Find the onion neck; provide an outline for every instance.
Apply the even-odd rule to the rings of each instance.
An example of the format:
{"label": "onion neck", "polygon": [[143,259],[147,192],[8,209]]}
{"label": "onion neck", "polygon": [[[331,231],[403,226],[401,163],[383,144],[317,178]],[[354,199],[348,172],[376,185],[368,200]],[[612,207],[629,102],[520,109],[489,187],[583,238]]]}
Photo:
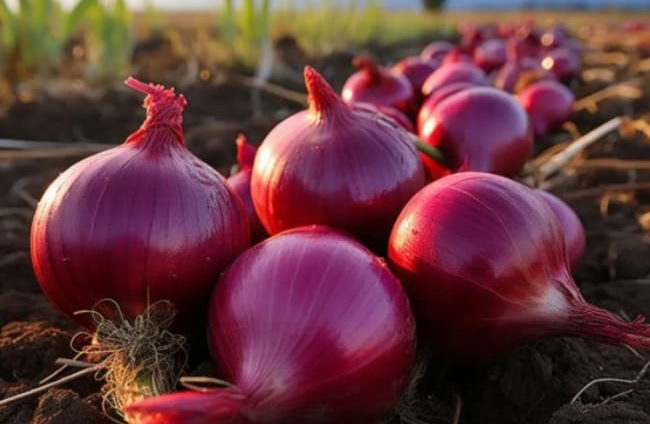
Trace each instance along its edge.
{"label": "onion neck", "polygon": [[378,65],[377,64],[374,59],[369,56],[365,55],[361,55],[353,58],[353,64],[359,71],[363,72],[366,82],[370,85],[376,85],[380,83],[383,77]]}
{"label": "onion neck", "polygon": [[323,76],[310,66],[306,66],[304,72],[305,85],[308,93],[308,101],[310,112],[317,122],[323,122],[325,117],[337,115],[340,118],[350,115],[349,108],[337,94],[332,87]]}
{"label": "onion neck", "polygon": [[234,424],[243,424],[247,421],[240,415],[247,402],[247,396],[235,387],[220,389],[214,389],[201,392],[178,392],[150,398],[126,406],[125,411],[131,422],[136,423],[170,422],[179,423],[219,423],[226,422]]}
{"label": "onion neck", "polygon": [[127,86],[143,93],[147,94],[143,102],[143,106],[146,110],[146,118],[139,129],[127,138],[126,143],[143,143],[149,140],[155,140],[159,143],[169,140],[182,145],[184,144],[184,138],[182,126],[182,114],[187,102],[183,95],[176,96],[173,88],[169,89],[165,89],[162,85],[146,84],[130,76],[125,82]]}
{"label": "onion neck", "polygon": [[251,170],[253,166],[256,153],[257,149],[256,147],[248,143],[248,141],[244,134],[239,134],[236,140],[237,152],[237,160],[238,166],[240,170]]}
{"label": "onion neck", "polygon": [[635,349],[646,350],[650,348],[650,325],[646,324],[643,316],[637,316],[632,322],[625,322],[608,311],[582,301],[576,304],[574,304],[568,317],[561,327],[561,331],[567,335],[581,337],[610,344],[619,345],[626,345]]}

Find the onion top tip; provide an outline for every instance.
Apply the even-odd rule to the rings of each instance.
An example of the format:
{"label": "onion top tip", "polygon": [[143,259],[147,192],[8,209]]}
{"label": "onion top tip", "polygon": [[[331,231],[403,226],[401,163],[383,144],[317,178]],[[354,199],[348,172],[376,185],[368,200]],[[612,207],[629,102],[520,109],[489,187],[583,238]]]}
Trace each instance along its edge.
{"label": "onion top tip", "polygon": [[317,71],[313,68],[309,66],[305,66],[304,71],[304,76],[305,84],[308,94],[308,101],[310,109],[314,114],[318,116],[338,106],[343,104],[343,100],[339,97],[327,80]]}
{"label": "onion top tip", "polygon": [[236,149],[237,163],[240,170],[248,170],[252,169],[257,148],[249,143],[247,137],[241,132],[236,139]]}
{"label": "onion top tip", "polygon": [[370,81],[375,81],[379,79],[381,75],[380,74],[378,65],[375,59],[371,56],[367,54],[356,55],[352,60],[352,64],[359,70],[363,72],[366,78]]}
{"label": "onion top tip", "polygon": [[181,94],[177,96],[174,88],[166,89],[163,85],[151,83],[147,84],[129,76],[124,83],[129,87],[140,92],[147,94],[143,102],[143,106],[146,110],[147,116],[142,128],[146,129],[155,123],[165,123],[174,127],[182,125],[182,114],[187,102],[186,98]]}

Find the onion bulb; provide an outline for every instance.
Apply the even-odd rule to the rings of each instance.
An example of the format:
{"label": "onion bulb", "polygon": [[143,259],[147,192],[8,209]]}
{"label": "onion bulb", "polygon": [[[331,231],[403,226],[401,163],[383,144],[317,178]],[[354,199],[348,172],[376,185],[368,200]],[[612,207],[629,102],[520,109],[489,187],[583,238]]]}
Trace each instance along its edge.
{"label": "onion bulb", "polygon": [[345,82],[342,89],[342,99],[348,104],[360,102],[369,103],[378,106],[388,106],[393,107],[407,114],[412,114],[417,107],[417,98],[412,85],[407,77],[380,66],[370,57],[363,55],[354,58],[353,63],[359,70],[348,78]]}
{"label": "onion bulb", "polygon": [[304,74],[309,97],[309,109],[294,114],[274,127],[260,145],[252,171],[251,188],[253,203],[263,225],[273,235],[290,228],[312,224],[324,224],[347,231],[374,248],[384,248],[394,220],[410,197],[425,184],[425,173],[411,136],[392,120],[363,107],[345,104],[322,76],[310,67],[306,67]]}
{"label": "onion bulb", "polygon": [[400,283],[383,262],[359,243],[337,231],[321,226],[310,226],[290,230],[261,242],[241,255],[226,272],[219,282],[210,302],[208,333],[213,357],[229,387],[201,392],[182,392],[145,400],[127,407],[133,424],[200,423],[273,424],[280,423],[345,424],[373,424],[386,417],[406,386],[414,357],[415,339],[414,321],[407,297]]}
{"label": "onion bulb", "polygon": [[423,122],[419,122],[420,128],[419,136],[426,143],[440,149],[444,155],[450,168],[455,171],[472,171],[489,172],[507,176],[514,176],[520,171],[530,156],[533,146],[533,132],[526,112],[513,96],[491,87],[472,87],[461,90],[441,101],[429,114]]}
{"label": "onion bulb", "polygon": [[533,83],[517,94],[517,98],[524,108],[529,116],[534,128],[536,136],[541,137],[545,135],[550,131],[560,127],[571,118],[573,111],[573,106],[575,99],[573,92],[568,88],[559,82],[552,80],[544,80]]}
{"label": "onion bulb", "polygon": [[557,219],[541,198],[526,186],[504,177],[487,173],[465,172],[444,177],[428,185],[411,199],[398,218],[390,238],[388,255],[391,266],[409,294],[422,336],[441,352],[462,358],[480,358],[497,355],[522,344],[544,337],[568,335],[582,337],[612,344],[623,344],[642,349],[650,348],[650,328],[641,316],[630,322],[624,322],[609,312],[587,303],[578,290],[571,275],[564,237]]}
{"label": "onion bulb", "polygon": [[45,191],[36,209],[31,230],[31,257],[35,274],[42,289],[51,301],[68,316],[95,333],[96,344],[90,346],[91,351],[116,351],[105,360],[107,381],[114,380],[109,401],[119,409],[128,400],[157,393],[174,385],[177,367],[165,354],[173,355],[181,349],[180,339],[169,332],[168,327],[187,329],[195,328],[207,306],[207,299],[219,275],[249,244],[249,226],[243,204],[222,176],[185,148],[182,126],[182,112],[186,104],[185,98],[159,85],[147,85],[129,77],[125,84],[147,95],[143,103],[147,113],[144,123],[119,146],[83,159],[58,176]]}

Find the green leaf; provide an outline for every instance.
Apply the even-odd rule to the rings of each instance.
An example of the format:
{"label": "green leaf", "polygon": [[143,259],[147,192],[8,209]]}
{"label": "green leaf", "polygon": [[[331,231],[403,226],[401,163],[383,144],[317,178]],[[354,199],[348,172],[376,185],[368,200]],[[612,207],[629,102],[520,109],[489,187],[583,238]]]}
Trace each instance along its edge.
{"label": "green leaf", "polygon": [[81,0],[76,3],[76,5],[65,15],[62,33],[64,40],[68,40],[71,36],[79,30],[83,21],[89,17],[89,12],[94,8],[98,7],[98,0]]}

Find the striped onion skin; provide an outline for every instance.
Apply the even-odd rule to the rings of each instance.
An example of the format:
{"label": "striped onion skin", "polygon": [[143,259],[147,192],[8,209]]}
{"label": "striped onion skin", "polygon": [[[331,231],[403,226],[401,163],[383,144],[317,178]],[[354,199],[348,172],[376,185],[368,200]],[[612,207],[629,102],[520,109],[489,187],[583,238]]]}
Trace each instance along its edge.
{"label": "striped onion skin", "polygon": [[310,67],[305,68],[305,81],[309,94],[310,108],[293,115],[275,126],[259,146],[252,171],[251,190],[254,207],[264,227],[272,234],[303,225],[321,224],[341,229],[351,234],[372,248],[385,249],[392,224],[403,206],[427,182],[424,168],[409,134],[390,119],[365,107],[346,105],[323,77]]}
{"label": "striped onion skin", "polygon": [[386,416],[407,384],[415,350],[415,327],[408,300],[399,282],[382,261],[360,244],[341,232],[322,226],[308,226],[286,231],[252,247],[237,259],[220,280],[210,303],[208,333],[213,356],[221,372],[220,377],[231,383],[231,387],[203,392],[183,392],[150,399],[126,408],[136,424],[189,423],[240,423],[371,424]]}
{"label": "striped onion skin", "polygon": [[[250,244],[249,225],[243,204],[221,175],[185,148],[182,127],[182,111],[186,103],[183,96],[176,97],[173,91],[136,82],[137,89],[148,93],[145,103],[147,118],[140,129],[135,132],[121,145],[82,160],[59,175],[45,191],[34,215],[31,234],[31,256],[34,270],[40,286],[52,302],[67,315],[89,329],[95,325],[89,314],[74,315],[75,311],[92,309],[100,300],[108,298],[117,302],[125,318],[131,319],[144,311],[149,303],[164,299],[170,301],[179,312],[179,319],[190,323],[206,305],[206,301],[220,273]],[[106,319],[121,319],[114,308],[105,303],[97,309]]]}

